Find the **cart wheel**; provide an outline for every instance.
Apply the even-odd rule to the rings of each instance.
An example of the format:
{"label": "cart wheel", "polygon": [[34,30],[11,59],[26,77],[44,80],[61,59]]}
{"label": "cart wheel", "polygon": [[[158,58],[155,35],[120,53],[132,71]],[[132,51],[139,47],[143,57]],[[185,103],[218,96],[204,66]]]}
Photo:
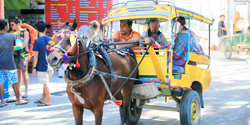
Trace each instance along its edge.
{"label": "cart wheel", "polygon": [[[128,114],[126,122],[127,125],[132,125],[136,124],[139,120],[141,116],[142,112],[142,108],[136,107],[136,99],[131,99],[131,102],[129,106],[128,105],[128,110],[127,112]],[[122,106],[119,107],[120,111],[120,115],[121,115],[123,107],[122,109]]]}
{"label": "cart wheel", "polygon": [[232,44],[229,42],[227,42],[224,49],[225,58],[230,59],[232,55]]}
{"label": "cart wheel", "polygon": [[201,111],[201,104],[200,100],[199,95],[196,91],[190,90],[188,91],[186,91],[183,96],[180,103],[180,119],[181,125],[199,125],[200,123]]}

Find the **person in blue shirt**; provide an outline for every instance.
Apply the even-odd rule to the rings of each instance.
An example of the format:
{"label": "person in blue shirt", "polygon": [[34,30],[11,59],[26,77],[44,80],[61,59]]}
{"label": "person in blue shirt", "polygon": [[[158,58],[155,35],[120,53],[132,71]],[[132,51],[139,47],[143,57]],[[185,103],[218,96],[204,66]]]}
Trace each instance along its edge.
{"label": "person in blue shirt", "polygon": [[35,101],[35,103],[39,103],[38,106],[51,106],[50,93],[50,89],[48,85],[52,77],[54,71],[53,70],[50,66],[47,58],[50,52],[50,51],[47,50],[46,47],[51,39],[51,37],[46,36],[46,25],[44,22],[40,21],[41,22],[38,22],[36,26],[39,32],[39,38],[36,40],[35,40],[33,49],[34,53],[34,57],[32,71],[32,73],[35,77],[37,74],[40,83],[44,84],[42,99]]}

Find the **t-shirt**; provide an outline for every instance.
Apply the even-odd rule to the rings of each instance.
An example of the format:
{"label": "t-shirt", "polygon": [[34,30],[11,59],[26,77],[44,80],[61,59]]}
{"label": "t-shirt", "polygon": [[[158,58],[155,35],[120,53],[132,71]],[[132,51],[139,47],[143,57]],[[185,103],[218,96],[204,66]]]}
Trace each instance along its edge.
{"label": "t-shirt", "polygon": [[0,33],[0,39],[1,37],[0,42],[0,69],[11,70],[16,69],[15,63],[14,61],[13,50],[13,46],[15,46],[15,36],[14,34],[6,33]]}
{"label": "t-shirt", "polygon": [[219,21],[218,28],[218,37],[220,37],[226,35],[227,35],[227,31],[223,30],[220,29],[222,28],[226,28],[225,25],[224,21]]}
{"label": "t-shirt", "polygon": [[[126,38],[122,35],[120,31],[116,31],[113,36],[113,38],[117,38],[119,42],[125,41],[129,41],[138,39],[142,36],[137,32],[133,31],[132,30],[130,36]],[[139,47],[139,42],[138,45],[135,47]]]}
{"label": "t-shirt", "polygon": [[237,18],[235,16],[234,20],[234,24],[235,22],[234,27],[234,32],[239,31],[243,31],[243,29],[239,29],[237,26],[238,21],[243,20],[245,19],[243,17]]}
{"label": "t-shirt", "polygon": [[38,51],[38,60],[36,68],[37,71],[45,72],[51,70],[50,66],[49,66],[47,57],[50,53],[51,52],[47,50],[46,47],[51,39],[52,38],[47,36],[44,36],[40,37],[36,40],[35,40],[33,48],[33,51]]}

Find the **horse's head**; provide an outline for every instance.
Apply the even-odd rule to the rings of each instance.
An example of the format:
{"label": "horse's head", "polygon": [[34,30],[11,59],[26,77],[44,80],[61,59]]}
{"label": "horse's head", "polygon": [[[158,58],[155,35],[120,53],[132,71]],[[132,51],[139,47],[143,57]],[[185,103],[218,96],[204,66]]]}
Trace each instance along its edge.
{"label": "horse's head", "polygon": [[77,48],[75,47],[80,47],[75,44],[78,39],[77,36],[78,35],[76,31],[77,25],[78,25],[76,20],[75,18],[73,25],[68,24],[70,23],[65,23],[67,27],[59,26],[60,30],[61,31],[55,32],[52,38],[52,40],[47,47],[47,49],[51,51],[50,55],[48,57],[48,61],[51,67],[55,69],[59,69],[64,61],[63,56],[68,55],[75,55],[76,53]]}
{"label": "horse's head", "polygon": [[100,29],[100,25],[98,21],[94,20],[90,22],[89,29],[87,33],[87,38],[91,40],[95,37],[99,35],[100,34],[98,34]]}

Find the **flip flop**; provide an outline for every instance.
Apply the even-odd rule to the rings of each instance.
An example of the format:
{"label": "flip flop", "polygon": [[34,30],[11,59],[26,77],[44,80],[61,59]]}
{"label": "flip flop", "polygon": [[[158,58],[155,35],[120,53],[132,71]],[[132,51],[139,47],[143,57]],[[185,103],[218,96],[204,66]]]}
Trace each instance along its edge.
{"label": "flip flop", "polygon": [[38,100],[33,103],[44,103],[42,101]]}
{"label": "flip flop", "polygon": [[19,104],[16,103],[16,105],[20,105],[28,104],[29,100],[27,99],[24,100],[28,102],[23,103],[19,103]]}
{"label": "flip flop", "polygon": [[12,99],[8,99],[4,102],[9,103],[16,102],[16,100]]}
{"label": "flip flop", "polygon": [[4,104],[6,105],[0,105],[0,108],[4,107],[8,105],[8,103]]}
{"label": "flip flop", "polygon": [[36,106],[51,106],[51,104],[41,103]]}

